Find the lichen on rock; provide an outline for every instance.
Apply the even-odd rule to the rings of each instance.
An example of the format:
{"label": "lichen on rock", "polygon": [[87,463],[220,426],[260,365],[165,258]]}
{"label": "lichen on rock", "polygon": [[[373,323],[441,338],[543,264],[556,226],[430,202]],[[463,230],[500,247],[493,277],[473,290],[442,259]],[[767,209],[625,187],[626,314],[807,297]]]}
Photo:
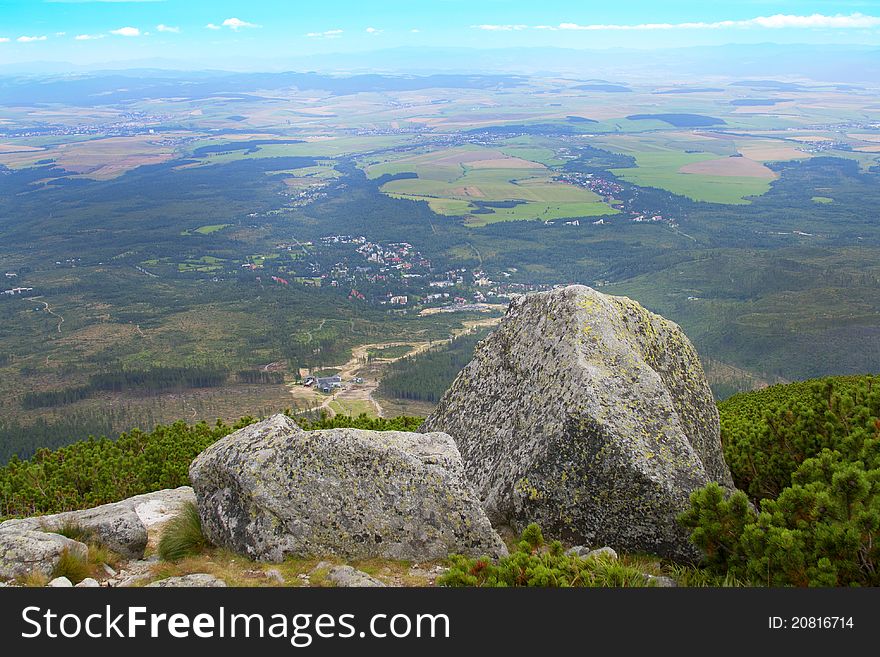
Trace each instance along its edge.
{"label": "lichen on rock", "polygon": [[446,432],[455,438],[465,465],[491,520],[521,528],[536,521],[548,536],[591,546],[607,545],[622,551],[643,551],[685,560],[698,556],[676,516],[688,505],[689,493],[713,480],[732,488],[732,481],[721,451],[718,412],[695,350],[678,325],[648,311],[630,299],[605,295],[585,286],[572,286],[516,298],[498,328],[478,345],[472,361],[463,369],[420,430]]}
{"label": "lichen on rock", "polygon": [[344,428],[305,432],[284,415],[278,415],[230,435],[203,451],[189,469],[205,534],[211,542],[255,559],[278,562],[289,556],[339,556],[357,558],[379,557],[408,560],[435,560],[456,552],[473,555],[506,553],[504,544],[492,528],[465,474],[460,455],[450,436],[440,433],[379,432]]}

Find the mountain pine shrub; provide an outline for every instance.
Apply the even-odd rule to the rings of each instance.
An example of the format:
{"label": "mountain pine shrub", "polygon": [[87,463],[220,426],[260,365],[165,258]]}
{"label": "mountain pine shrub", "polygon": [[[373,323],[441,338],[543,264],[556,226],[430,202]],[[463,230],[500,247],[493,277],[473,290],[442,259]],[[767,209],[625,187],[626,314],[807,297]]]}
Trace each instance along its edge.
{"label": "mountain pine shrub", "polygon": [[459,555],[450,557],[450,569],[436,581],[438,585],[452,587],[513,587],[517,586],[538,587],[642,587],[649,586],[648,578],[639,570],[602,555],[585,559],[566,553],[558,540],[546,545],[539,526],[533,523],[524,530],[516,550],[508,556],[495,561],[487,557],[474,559]]}
{"label": "mountain pine shrub", "polygon": [[729,495],[715,483],[691,494],[691,507],[680,518],[691,531],[691,540],[703,551],[708,568],[765,586],[880,586],[880,423],[880,379],[871,377],[837,377],[735,396],[720,405],[724,451],[739,491]]}

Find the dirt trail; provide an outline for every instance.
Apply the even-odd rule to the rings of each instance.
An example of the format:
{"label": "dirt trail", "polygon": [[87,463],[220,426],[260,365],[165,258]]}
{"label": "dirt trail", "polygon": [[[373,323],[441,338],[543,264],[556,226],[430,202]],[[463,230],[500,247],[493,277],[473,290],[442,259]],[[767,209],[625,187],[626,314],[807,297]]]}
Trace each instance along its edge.
{"label": "dirt trail", "polygon": [[[63,332],[61,327],[65,320],[60,314],[54,312],[50,307],[48,303],[44,301],[40,301],[44,306],[45,311],[49,314],[55,317],[59,320],[57,326],[57,332],[59,333]],[[39,301],[39,297],[32,297],[27,299],[30,301]]]}
{"label": "dirt trail", "polygon": [[[403,358],[413,356],[448,343],[453,339],[480,327],[492,326],[500,321],[501,317],[488,317],[479,319],[465,321],[461,328],[454,330],[450,338],[433,341],[388,341],[361,345],[353,348],[351,360],[340,366],[329,367],[325,369],[339,369],[339,375],[345,386],[321,398],[314,398],[315,393],[300,386],[294,386],[290,392],[296,397],[303,397],[303,392],[310,393],[313,401],[321,400],[320,404],[307,408],[305,412],[314,411],[322,411],[332,418],[336,413],[330,405],[334,400],[345,407],[351,404],[355,407],[363,406],[364,401],[373,406],[378,417],[384,417],[384,410],[378,400],[373,396],[379,385],[382,372],[386,366]],[[369,350],[379,350],[397,346],[412,346],[411,350],[403,356],[391,358],[374,358],[367,363],[367,358]],[[363,383],[348,383],[358,377],[363,378]]]}

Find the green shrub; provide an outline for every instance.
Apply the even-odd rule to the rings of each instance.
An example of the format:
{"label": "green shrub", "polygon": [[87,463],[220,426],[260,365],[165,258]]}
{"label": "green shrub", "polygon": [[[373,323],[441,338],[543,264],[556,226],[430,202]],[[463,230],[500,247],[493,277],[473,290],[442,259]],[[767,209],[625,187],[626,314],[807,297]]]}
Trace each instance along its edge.
{"label": "green shrub", "polygon": [[188,502],[182,508],[180,513],[166,524],[161,536],[158,547],[160,557],[166,561],[177,561],[185,557],[199,554],[209,545],[202,531],[201,522],[197,507],[194,503]]}
{"label": "green shrub", "polygon": [[[115,440],[90,438],[55,450],[39,450],[29,462],[13,457],[5,466],[0,467],[0,517],[29,516],[86,508],[165,488],[174,488],[188,484],[188,468],[194,457],[216,441],[236,430],[254,422],[254,418],[246,417],[231,425],[218,421],[214,426],[203,422],[188,426],[183,420],[167,426],[158,426],[151,432],[133,430]],[[382,431],[392,430],[415,431],[423,420],[414,417],[378,418],[338,416],[331,418],[325,416],[318,419],[296,418],[297,423],[306,430],[343,427],[350,427]]]}
{"label": "green shrub", "polygon": [[459,555],[450,556],[450,570],[438,579],[438,585],[450,587],[468,587],[472,586],[495,587],[521,586],[536,587],[612,587],[623,586],[640,587],[649,586],[648,578],[640,570],[604,556],[600,556],[583,559],[575,555],[566,554],[558,540],[546,546],[540,528],[535,524],[530,524],[524,531],[516,551],[494,562],[488,557],[474,559]]}
{"label": "green shrub", "polygon": [[751,396],[737,394],[732,411],[721,404],[723,445],[737,486],[751,494],[754,508],[743,491],[728,496],[714,483],[691,494],[691,508],[681,515],[682,524],[691,529],[691,540],[704,551],[707,566],[715,573],[769,586],[880,586],[880,381],[871,377],[842,377],[795,385],[788,396],[783,386]]}

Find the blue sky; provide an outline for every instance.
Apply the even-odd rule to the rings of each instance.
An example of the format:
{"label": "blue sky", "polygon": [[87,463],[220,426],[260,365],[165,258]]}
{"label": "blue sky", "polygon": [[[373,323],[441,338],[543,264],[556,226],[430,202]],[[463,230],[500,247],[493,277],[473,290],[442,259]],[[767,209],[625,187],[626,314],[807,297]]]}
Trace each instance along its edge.
{"label": "blue sky", "polygon": [[379,1],[315,0],[0,0],[0,64],[34,61],[65,61],[83,64],[155,58],[189,59],[195,62],[228,61],[230,57],[265,58],[384,49],[402,46],[459,46],[487,48],[553,46],[580,48],[634,47],[639,48],[760,42],[865,44],[880,45],[880,0],[813,2],[793,0],[700,0],[624,0],[619,2],[584,0],[383,0]]}

